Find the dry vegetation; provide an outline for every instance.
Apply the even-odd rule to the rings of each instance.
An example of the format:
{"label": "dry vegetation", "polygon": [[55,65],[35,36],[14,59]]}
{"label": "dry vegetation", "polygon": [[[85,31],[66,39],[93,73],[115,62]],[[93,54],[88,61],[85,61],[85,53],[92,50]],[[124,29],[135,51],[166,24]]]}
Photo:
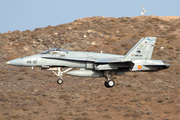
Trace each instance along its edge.
{"label": "dry vegetation", "polygon": [[126,54],[136,42],[143,37],[150,36],[154,36],[158,38],[153,55],[153,59],[158,59],[174,61],[180,61],[180,18],[176,17],[171,17],[141,16],[139,17],[125,17],[121,18],[99,17],[90,17],[82,19],[78,19],[73,22],[56,26],[48,26],[44,28],[37,28],[33,31],[27,30],[22,32],[18,30],[2,34],[0,32],[0,50],[1,56],[0,60],[1,64],[0,75],[0,120],[11,120],[15,119],[20,120],[31,120],[35,119],[42,120],[94,120],[98,119],[104,120],[108,119],[111,120],[137,120],[155,120],[159,119],[166,120],[176,120],[180,119],[180,80],[179,78],[180,74],[179,63],[166,70],[153,73],[128,73],[124,76],[113,77],[117,85],[111,89],[105,88],[103,82],[105,78],[83,78],[66,76],[63,85],[56,84],[57,77],[48,71],[42,71],[35,67],[33,71],[30,68],[9,66],[5,65],[5,62],[12,59],[39,53],[47,49],[56,47],[70,50],[99,52],[119,54]]}

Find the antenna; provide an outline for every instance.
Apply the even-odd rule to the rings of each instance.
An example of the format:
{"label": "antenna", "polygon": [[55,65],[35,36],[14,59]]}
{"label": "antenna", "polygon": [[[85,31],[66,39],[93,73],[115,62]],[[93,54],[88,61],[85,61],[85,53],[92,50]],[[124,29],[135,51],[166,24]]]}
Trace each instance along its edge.
{"label": "antenna", "polygon": [[145,12],[146,14],[145,8],[144,10],[144,6],[142,6],[142,10],[141,14],[143,17]]}

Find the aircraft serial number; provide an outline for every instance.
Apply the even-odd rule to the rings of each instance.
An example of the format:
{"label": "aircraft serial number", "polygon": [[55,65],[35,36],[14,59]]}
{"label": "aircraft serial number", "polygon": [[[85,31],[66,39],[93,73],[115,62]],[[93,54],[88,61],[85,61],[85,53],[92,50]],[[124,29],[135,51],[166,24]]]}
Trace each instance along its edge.
{"label": "aircraft serial number", "polygon": [[30,63],[36,64],[37,62],[37,60],[27,60],[27,63],[32,64]]}

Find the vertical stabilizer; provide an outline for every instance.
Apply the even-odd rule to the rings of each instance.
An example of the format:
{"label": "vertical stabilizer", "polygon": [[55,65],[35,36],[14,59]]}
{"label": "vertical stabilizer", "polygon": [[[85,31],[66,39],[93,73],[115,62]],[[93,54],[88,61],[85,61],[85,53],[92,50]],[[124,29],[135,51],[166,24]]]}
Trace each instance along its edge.
{"label": "vertical stabilizer", "polygon": [[131,50],[127,53],[123,59],[123,60],[127,61],[134,60],[150,60],[152,56],[153,51],[155,43],[156,43],[156,37],[145,37],[147,38],[142,38]]}

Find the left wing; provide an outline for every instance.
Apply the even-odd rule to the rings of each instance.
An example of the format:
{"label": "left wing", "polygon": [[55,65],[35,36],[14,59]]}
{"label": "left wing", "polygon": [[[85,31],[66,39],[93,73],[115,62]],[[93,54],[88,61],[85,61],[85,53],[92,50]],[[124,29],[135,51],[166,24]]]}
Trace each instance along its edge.
{"label": "left wing", "polygon": [[95,62],[95,60],[82,59],[78,58],[65,58],[57,57],[59,58],[55,57],[42,57],[40,58],[49,59],[61,60],[74,61],[86,61]]}

